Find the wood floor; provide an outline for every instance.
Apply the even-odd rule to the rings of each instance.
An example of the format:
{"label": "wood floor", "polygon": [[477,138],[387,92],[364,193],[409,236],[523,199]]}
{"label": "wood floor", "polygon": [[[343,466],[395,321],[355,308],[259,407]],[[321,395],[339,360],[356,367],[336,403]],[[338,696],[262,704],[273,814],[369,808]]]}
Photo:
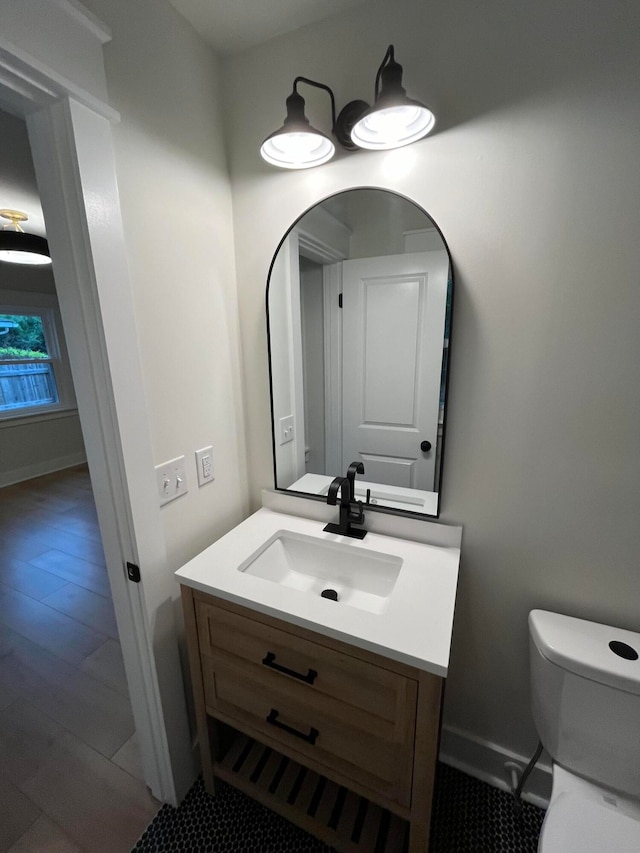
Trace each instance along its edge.
{"label": "wood floor", "polygon": [[55,853],[123,853],[129,851],[160,806],[143,784],[128,693],[89,477],[86,468],[78,467],[0,489],[0,853]]}

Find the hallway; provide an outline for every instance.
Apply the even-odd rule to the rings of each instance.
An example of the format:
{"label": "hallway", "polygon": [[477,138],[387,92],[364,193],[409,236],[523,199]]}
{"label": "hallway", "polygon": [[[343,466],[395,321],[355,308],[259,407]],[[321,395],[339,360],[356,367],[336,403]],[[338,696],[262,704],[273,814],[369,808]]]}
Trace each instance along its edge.
{"label": "hallway", "polygon": [[143,784],[133,720],[89,476],[85,465],[0,489],[0,853],[49,850],[118,853],[129,851],[160,806]]}

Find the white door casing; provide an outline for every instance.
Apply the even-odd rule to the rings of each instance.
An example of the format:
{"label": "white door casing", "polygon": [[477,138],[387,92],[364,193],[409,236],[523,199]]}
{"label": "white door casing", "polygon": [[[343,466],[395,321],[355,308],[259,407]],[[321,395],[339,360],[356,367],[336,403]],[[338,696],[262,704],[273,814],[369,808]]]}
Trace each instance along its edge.
{"label": "white door casing", "polygon": [[342,401],[341,382],[342,360],[342,321],[341,312],[337,310],[339,297],[342,291],[342,262],[349,252],[350,229],[326,211],[316,206],[305,214],[302,223],[298,223],[294,230],[297,235],[299,255],[322,266],[322,300],[324,365],[324,445],[323,452],[326,472],[340,471],[342,462]]}
{"label": "white door casing", "polygon": [[[269,280],[269,338],[272,399],[273,434],[278,488],[286,488],[305,474],[305,440],[301,304],[298,236],[296,232],[291,232],[281,246],[274,261]],[[291,441],[283,442],[281,434],[281,419],[293,416],[294,436]]]}
{"label": "white door casing", "polygon": [[[53,260],[53,269],[67,344],[117,620],[146,782],[158,799],[177,804],[193,781],[195,772],[178,650],[172,598],[173,580],[169,574],[156,491],[151,440],[117,188],[110,122],[118,118],[106,101],[101,45],[110,38],[108,31],[75,0],[23,0],[0,0],[0,105],[14,113],[25,116]],[[143,580],[138,585],[125,579],[126,560],[140,565]]]}
{"label": "white door casing", "polygon": [[326,465],[325,460],[325,432],[324,319],[323,266],[314,264],[300,257],[300,307],[302,330],[303,395],[305,431],[305,472],[324,473]]}
{"label": "white door casing", "polygon": [[[447,252],[443,250],[343,261],[343,452],[342,471],[354,460],[364,462],[366,480],[400,487],[430,491],[434,489],[444,331],[449,263]],[[421,451],[421,442],[427,440],[431,445],[429,452]]]}
{"label": "white door casing", "polygon": [[342,466],[342,316],[343,312],[338,307],[342,291],[342,262],[323,265],[324,364],[325,424],[325,472],[329,474],[342,471]]}

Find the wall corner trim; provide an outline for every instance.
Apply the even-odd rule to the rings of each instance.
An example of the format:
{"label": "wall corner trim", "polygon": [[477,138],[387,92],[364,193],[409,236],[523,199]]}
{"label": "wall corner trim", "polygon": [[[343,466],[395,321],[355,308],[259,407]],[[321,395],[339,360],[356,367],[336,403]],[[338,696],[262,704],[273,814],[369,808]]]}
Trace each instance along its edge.
{"label": "wall corner trim", "polygon": [[80,22],[84,28],[98,39],[101,44],[106,43],[112,39],[112,34],[110,28],[106,25],[95,15],[90,10],[77,0],[53,0],[62,10]]}

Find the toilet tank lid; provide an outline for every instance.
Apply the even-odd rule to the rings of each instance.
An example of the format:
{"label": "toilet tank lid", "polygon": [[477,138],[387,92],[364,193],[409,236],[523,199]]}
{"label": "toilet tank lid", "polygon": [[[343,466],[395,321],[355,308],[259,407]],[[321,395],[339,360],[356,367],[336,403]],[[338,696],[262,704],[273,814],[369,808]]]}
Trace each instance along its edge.
{"label": "toilet tank lid", "polygon": [[[576,674],[630,693],[640,694],[640,633],[611,627],[602,624],[541,610],[533,610],[529,615],[529,625],[530,635],[539,652],[551,662]],[[627,655],[621,657],[620,652]]]}

